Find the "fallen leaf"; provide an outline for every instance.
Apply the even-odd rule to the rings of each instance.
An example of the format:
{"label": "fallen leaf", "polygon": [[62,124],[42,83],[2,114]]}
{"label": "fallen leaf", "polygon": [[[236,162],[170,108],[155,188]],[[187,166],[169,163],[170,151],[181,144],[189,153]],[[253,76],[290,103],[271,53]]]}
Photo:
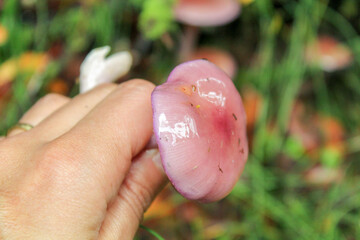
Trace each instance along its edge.
{"label": "fallen leaf", "polygon": [[57,93],[63,95],[67,95],[68,91],[69,93],[69,88],[68,84],[62,79],[58,78],[51,81],[51,82],[48,87],[48,91],[52,93]]}
{"label": "fallen leaf", "polygon": [[49,57],[46,53],[26,52],[19,57],[18,62],[18,67],[19,71],[24,72],[28,72],[32,73],[36,72],[40,72],[44,71],[46,67],[49,62]]}
{"label": "fallen leaf", "polygon": [[0,65],[0,86],[12,81],[15,77],[17,73],[17,62],[15,59],[11,59],[4,62],[4,63]]}

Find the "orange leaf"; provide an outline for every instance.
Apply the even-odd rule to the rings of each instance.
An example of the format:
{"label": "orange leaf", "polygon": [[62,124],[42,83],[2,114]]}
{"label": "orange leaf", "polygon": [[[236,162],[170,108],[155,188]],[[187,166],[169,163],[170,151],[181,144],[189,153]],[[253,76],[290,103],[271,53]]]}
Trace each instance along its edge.
{"label": "orange leaf", "polygon": [[247,118],[247,126],[250,130],[254,126],[259,116],[260,110],[262,106],[263,102],[263,99],[261,95],[255,90],[249,87],[244,88],[244,89],[241,94],[246,114]]}
{"label": "orange leaf", "polygon": [[8,32],[6,28],[2,25],[0,25],[0,46],[6,43],[8,39]]}
{"label": "orange leaf", "polygon": [[49,59],[48,55],[44,53],[26,52],[20,56],[20,57],[18,61],[19,66],[19,70],[25,72],[39,72],[44,71],[49,61]]}
{"label": "orange leaf", "polygon": [[62,79],[59,78],[54,80],[49,84],[48,88],[49,92],[56,93],[60,94],[65,95],[68,93],[69,89],[68,84]]}
{"label": "orange leaf", "polygon": [[1,65],[0,66],[0,86],[12,81],[15,77],[17,72],[17,63],[15,59],[11,59],[6,61]]}
{"label": "orange leaf", "polygon": [[153,202],[147,211],[145,212],[144,217],[145,220],[156,218],[162,218],[170,216],[174,211],[174,205],[170,199],[167,199],[160,196],[158,196]]}

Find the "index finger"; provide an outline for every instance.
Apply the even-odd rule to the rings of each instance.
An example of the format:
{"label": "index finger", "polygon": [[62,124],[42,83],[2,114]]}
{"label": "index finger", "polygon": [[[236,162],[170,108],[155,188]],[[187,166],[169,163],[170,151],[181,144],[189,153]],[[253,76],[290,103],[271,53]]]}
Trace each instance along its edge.
{"label": "index finger", "polygon": [[109,200],[116,194],[131,164],[131,159],[139,153],[145,146],[149,140],[152,134],[152,122],[151,93],[154,89],[154,85],[148,81],[140,80],[132,80],[122,84],[122,86],[110,94],[102,101],[70,131],[55,141],[56,146],[62,146],[67,151],[74,152],[75,163],[69,164],[80,164],[82,168],[86,168],[90,177],[100,179],[106,195]]}

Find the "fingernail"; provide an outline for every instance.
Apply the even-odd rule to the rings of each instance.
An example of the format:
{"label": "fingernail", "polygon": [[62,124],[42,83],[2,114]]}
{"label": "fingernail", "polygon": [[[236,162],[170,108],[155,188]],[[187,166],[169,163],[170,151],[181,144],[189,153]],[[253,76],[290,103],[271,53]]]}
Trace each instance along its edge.
{"label": "fingernail", "polygon": [[164,173],[164,170],[162,166],[161,157],[158,149],[148,149],[150,150],[146,150],[145,155],[146,153],[146,156],[152,159],[154,163],[158,168],[160,171]]}

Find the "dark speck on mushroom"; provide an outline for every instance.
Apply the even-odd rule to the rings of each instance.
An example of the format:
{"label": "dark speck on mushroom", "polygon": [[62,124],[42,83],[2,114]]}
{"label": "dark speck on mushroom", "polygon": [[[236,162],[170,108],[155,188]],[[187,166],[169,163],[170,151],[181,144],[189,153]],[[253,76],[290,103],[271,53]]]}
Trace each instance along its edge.
{"label": "dark speck on mushroom", "polygon": [[223,173],[223,171],[220,166],[219,164],[218,167],[218,168],[221,173]]}
{"label": "dark speck on mushroom", "polygon": [[232,114],[235,120],[237,120],[237,118],[235,114],[234,113]]}

